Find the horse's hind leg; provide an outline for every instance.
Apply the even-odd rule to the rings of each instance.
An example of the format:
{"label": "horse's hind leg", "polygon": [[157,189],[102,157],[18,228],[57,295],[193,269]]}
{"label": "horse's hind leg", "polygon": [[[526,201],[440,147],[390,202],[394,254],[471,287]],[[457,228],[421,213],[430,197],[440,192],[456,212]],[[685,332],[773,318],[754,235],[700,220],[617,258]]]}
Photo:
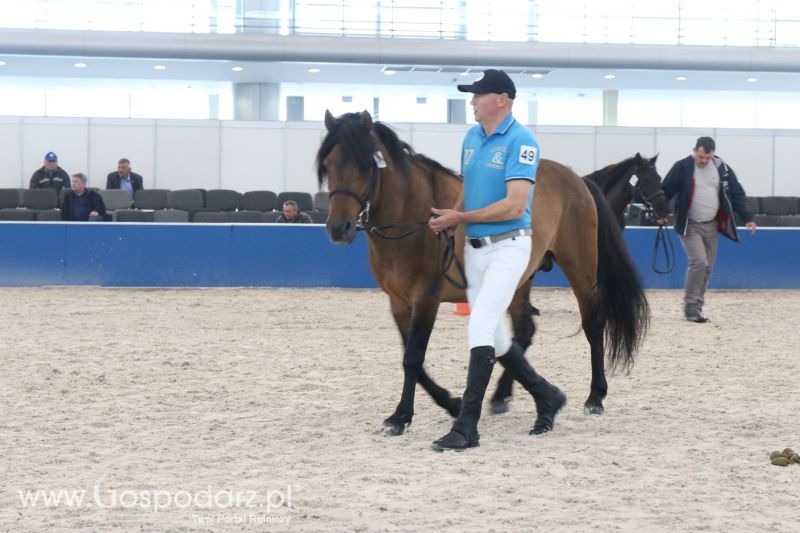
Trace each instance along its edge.
{"label": "horse's hind leg", "polygon": [[605,374],[605,353],[604,340],[605,320],[597,304],[598,292],[586,287],[573,285],[573,289],[578,301],[582,320],[582,326],[585,335],[590,345],[592,376],[589,396],[584,404],[584,414],[602,415],[604,411],[603,400],[607,394],[608,387]]}
{"label": "horse's hind leg", "polygon": [[[513,340],[522,347],[523,352],[531,345],[536,328],[533,316],[539,312],[530,304],[530,296],[531,282],[527,281],[520,286],[515,293],[508,311],[511,317],[514,335]],[[498,381],[496,390],[491,400],[490,409],[491,414],[501,414],[509,411],[508,403],[513,395],[513,378],[505,368]]]}

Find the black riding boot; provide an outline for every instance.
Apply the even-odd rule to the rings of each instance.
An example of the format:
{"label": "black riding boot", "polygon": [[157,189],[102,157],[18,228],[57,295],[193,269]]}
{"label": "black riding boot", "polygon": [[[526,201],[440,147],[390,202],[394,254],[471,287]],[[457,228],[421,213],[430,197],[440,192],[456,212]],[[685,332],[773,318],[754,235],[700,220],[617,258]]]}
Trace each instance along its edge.
{"label": "black riding boot", "polygon": [[448,449],[459,450],[479,446],[479,434],[477,428],[478,421],[480,417],[482,404],[495,361],[495,352],[492,346],[480,346],[471,349],[466,388],[463,396],[460,413],[448,434],[433,442],[433,448],[437,450],[444,450]]}
{"label": "black riding boot", "polygon": [[548,432],[553,429],[555,417],[558,412],[566,403],[566,396],[558,389],[537,373],[524,356],[522,348],[514,341],[508,353],[497,360],[510,372],[513,378],[517,381],[533,396],[537,411],[537,418],[529,434],[540,434]]}

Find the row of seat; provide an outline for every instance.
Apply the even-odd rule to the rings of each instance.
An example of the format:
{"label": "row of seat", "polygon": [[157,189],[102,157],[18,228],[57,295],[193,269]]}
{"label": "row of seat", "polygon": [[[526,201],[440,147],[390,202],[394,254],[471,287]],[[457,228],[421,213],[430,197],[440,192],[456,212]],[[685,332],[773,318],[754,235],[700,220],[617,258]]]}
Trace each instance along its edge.
{"label": "row of seat", "polygon": [[[250,191],[243,193],[228,189],[187,189],[179,190],[157,189],[146,189],[137,191],[133,199],[123,190],[95,190],[102,196],[107,209],[111,211],[130,208],[153,210],[174,209],[189,211],[206,208],[222,211],[245,210],[267,212],[281,209],[284,202],[291,200],[296,202],[301,211],[328,211],[328,192],[319,192],[314,196],[304,192],[282,192],[278,194],[272,191]],[[23,208],[37,210],[57,209],[61,202],[53,189],[0,189],[0,209],[8,209]]]}
{"label": "row of seat", "polygon": [[[746,196],[747,209],[754,215],[754,221],[758,226],[767,227],[800,227],[800,197],[792,196],[782,196],[756,197]],[[637,206],[632,205],[627,208],[625,215],[626,225],[651,226],[657,225],[652,213],[641,209]],[[736,224],[742,226],[744,222],[736,215]],[[670,202],[670,211],[674,213],[674,202]],[[674,224],[674,214],[669,219],[669,225]]]}

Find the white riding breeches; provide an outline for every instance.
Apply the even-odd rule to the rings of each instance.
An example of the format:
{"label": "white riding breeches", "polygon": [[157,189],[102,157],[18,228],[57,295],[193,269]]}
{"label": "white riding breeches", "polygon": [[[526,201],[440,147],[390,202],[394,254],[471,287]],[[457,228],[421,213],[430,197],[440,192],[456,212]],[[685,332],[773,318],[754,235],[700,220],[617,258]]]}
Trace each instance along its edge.
{"label": "white riding breeches", "polygon": [[505,315],[521,278],[529,263],[532,243],[531,236],[517,236],[474,249],[468,242],[465,249],[465,271],[467,282],[467,296],[470,307],[469,331],[469,349],[479,346],[493,346],[497,356],[505,355],[511,347],[512,333]]}

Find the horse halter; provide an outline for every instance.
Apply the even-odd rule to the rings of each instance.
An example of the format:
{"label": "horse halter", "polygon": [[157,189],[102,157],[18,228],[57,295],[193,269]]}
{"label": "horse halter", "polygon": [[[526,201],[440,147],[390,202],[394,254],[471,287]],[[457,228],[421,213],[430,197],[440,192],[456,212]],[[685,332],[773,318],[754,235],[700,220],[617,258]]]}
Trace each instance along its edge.
{"label": "horse halter", "polygon": [[[640,201],[648,210],[652,211],[653,209],[652,200],[660,196],[665,197],[663,190],[659,187],[656,192],[649,195],[644,194],[641,188],[641,180],[640,180],[637,172],[634,172],[630,181],[634,189],[634,201]],[[644,167],[644,169],[653,169],[655,172],[655,165],[649,164]]]}
{"label": "horse halter", "polygon": [[357,230],[362,230],[366,229],[369,221],[369,214],[375,192],[379,180],[381,168],[386,168],[386,164],[380,151],[376,151],[373,155],[374,163],[373,172],[370,178],[370,186],[366,198],[363,198],[356,193],[349,189],[341,187],[336,187],[329,192],[329,198],[331,198],[336,194],[344,194],[352,197],[357,200],[361,208],[356,218],[356,226]]}

